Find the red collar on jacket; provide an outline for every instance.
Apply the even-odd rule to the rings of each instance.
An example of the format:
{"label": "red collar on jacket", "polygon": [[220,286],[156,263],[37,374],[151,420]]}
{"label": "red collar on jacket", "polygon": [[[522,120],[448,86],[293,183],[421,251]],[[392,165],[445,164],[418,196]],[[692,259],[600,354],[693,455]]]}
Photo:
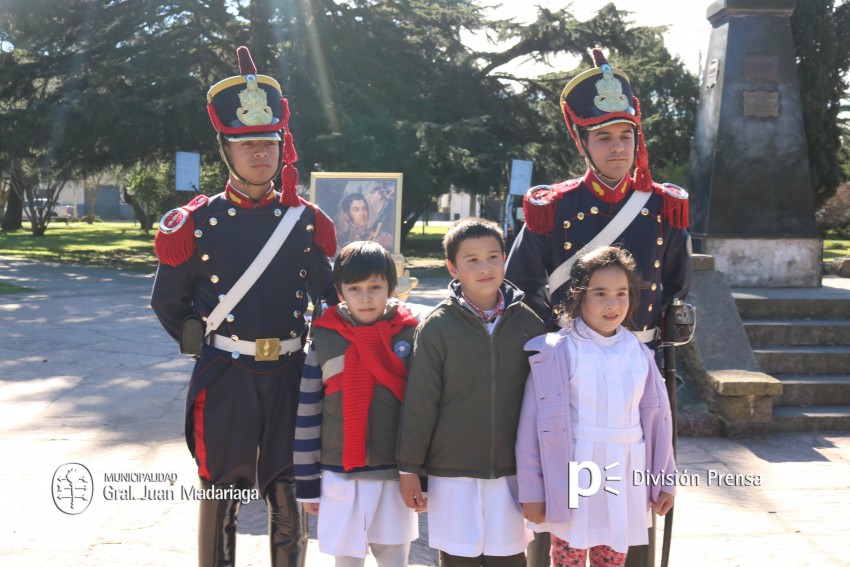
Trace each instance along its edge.
{"label": "red collar on jacket", "polygon": [[586,173],[582,181],[587,188],[597,197],[609,204],[613,205],[618,203],[628,195],[631,184],[631,179],[627,174],[613,189],[600,179],[593,170],[589,168]]}
{"label": "red collar on jacket", "polygon": [[[229,203],[244,209],[251,209],[255,208],[255,202],[249,197],[234,187],[228,182],[225,189],[225,197]],[[267,191],[256,203],[257,207],[266,205],[276,200],[276,194],[274,190],[274,184],[272,183]]]}

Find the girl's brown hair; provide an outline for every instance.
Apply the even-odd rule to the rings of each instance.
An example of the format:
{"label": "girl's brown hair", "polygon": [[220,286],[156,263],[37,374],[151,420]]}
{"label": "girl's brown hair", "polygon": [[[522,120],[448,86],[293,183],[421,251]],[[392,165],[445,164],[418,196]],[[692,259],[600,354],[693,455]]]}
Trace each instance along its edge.
{"label": "girl's brown hair", "polygon": [[577,319],[581,313],[581,306],[586,295],[590,279],[595,272],[601,269],[615,267],[622,269],[625,273],[628,281],[629,305],[624,324],[628,328],[634,330],[633,315],[639,303],[641,290],[648,287],[637,271],[636,263],[632,255],[626,250],[612,246],[596,247],[582,255],[572,268],[570,281],[569,294],[563,301],[558,309],[559,317],[565,319],[564,324]]}

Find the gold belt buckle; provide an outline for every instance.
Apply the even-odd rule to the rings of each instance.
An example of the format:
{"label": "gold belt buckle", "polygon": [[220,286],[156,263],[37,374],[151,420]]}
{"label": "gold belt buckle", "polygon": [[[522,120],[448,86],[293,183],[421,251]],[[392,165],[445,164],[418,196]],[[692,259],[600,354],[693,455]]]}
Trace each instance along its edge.
{"label": "gold belt buckle", "polygon": [[275,361],[280,359],[280,338],[265,338],[255,340],[255,354],[254,356],[256,361]]}

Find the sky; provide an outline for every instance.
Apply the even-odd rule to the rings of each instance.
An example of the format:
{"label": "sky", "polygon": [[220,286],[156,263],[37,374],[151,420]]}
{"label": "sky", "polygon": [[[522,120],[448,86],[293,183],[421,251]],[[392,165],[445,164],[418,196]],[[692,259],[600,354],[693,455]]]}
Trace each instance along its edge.
{"label": "sky", "polygon": [[[598,10],[609,2],[613,2],[618,9],[632,12],[631,18],[637,26],[670,26],[664,37],[665,44],[671,53],[679,56],[687,69],[694,74],[698,74],[701,63],[701,55],[707,51],[710,28],[705,12],[713,0],[577,0],[573,2],[565,0],[502,0],[501,7],[494,10],[493,16],[499,18],[513,18],[520,22],[532,21],[537,12],[531,6],[542,6],[554,11],[570,5],[577,19],[583,21],[593,17]],[[518,68],[529,75],[550,70],[530,64],[525,64]],[[566,65],[569,70],[578,60],[568,59],[555,61],[558,66]],[[476,48],[487,49],[486,40],[478,40],[475,44]],[[493,0],[494,5],[499,0]]]}

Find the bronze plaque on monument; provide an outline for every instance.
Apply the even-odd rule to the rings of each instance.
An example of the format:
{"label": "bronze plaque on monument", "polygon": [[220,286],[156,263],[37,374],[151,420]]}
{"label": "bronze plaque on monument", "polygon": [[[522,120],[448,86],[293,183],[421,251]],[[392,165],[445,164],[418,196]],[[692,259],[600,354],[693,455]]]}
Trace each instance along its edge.
{"label": "bronze plaque on monument", "polygon": [[719,72],[719,59],[716,58],[711,60],[708,66],[706,76],[706,80],[705,82],[706,88],[712,88],[717,84],[717,80]]}
{"label": "bronze plaque on monument", "polygon": [[757,56],[745,56],[743,59],[743,66],[742,77],[744,81],[751,82],[778,82],[779,78],[779,62],[777,57],[756,55]]}
{"label": "bronze plaque on monument", "polygon": [[779,117],[779,92],[759,91],[743,91],[743,115],[761,118]]}

